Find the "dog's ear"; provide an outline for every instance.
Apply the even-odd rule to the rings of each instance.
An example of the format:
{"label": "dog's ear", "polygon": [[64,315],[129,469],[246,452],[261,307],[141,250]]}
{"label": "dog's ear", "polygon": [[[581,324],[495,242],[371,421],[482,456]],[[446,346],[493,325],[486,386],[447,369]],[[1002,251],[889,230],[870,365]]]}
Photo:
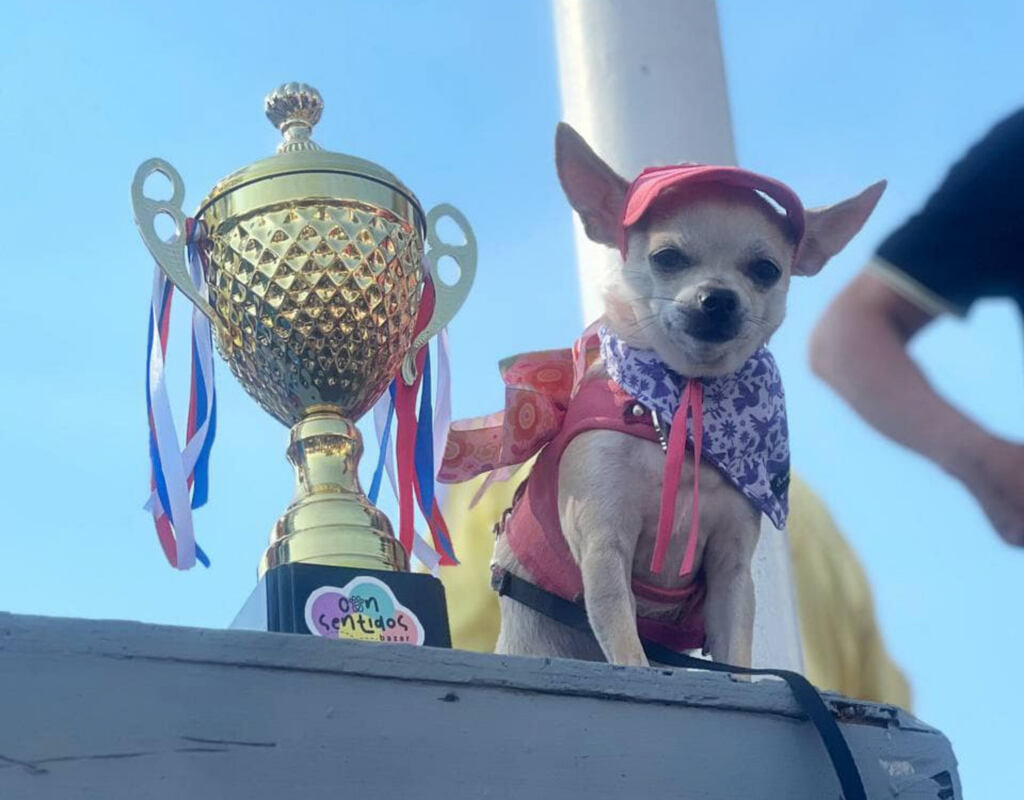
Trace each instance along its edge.
{"label": "dog's ear", "polygon": [[805,234],[794,259],[792,274],[808,276],[817,274],[831,258],[843,249],[864,224],[874,209],[886,187],[887,182],[883,180],[870,186],[857,195],[830,206],[807,210]]}
{"label": "dog's ear", "polygon": [[618,247],[623,207],[629,183],[613,171],[589,146],[579,133],[564,122],[557,125],[555,146],[556,164],[559,180],[570,203],[580,216],[588,237],[596,242],[614,247]]}

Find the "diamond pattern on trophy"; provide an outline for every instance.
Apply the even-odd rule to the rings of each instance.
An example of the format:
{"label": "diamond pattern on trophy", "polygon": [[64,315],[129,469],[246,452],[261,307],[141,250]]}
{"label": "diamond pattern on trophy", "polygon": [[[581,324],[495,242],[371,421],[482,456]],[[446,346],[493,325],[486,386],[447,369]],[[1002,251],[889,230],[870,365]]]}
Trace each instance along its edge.
{"label": "diamond pattern on trophy", "polygon": [[420,240],[406,223],[387,210],[355,201],[302,201],[270,206],[246,215],[204,242],[204,257],[212,303],[218,314],[217,346],[235,376],[264,409],[286,425],[295,424],[309,405],[326,402],[338,404],[346,416],[357,418],[371,406],[398,369],[411,343],[420,297],[422,251]]}

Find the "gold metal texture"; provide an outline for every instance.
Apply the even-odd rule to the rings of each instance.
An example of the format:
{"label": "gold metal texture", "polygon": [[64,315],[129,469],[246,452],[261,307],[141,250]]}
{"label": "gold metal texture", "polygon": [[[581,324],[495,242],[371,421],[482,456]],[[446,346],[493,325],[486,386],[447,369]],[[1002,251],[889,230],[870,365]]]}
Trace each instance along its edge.
{"label": "gold metal texture", "polygon": [[[288,175],[319,174],[346,176],[353,179],[348,185],[342,184],[341,194],[331,194],[323,196],[345,196],[353,193],[374,192],[373,187],[366,184],[377,184],[383,191],[379,191],[380,204],[401,213],[389,198],[394,193],[404,198],[404,205],[410,205],[417,211],[418,225],[422,230],[424,213],[415,195],[393,174],[371,162],[348,155],[321,150],[306,149],[285,151],[253,163],[224,178],[216,184],[200,205],[197,216],[202,215],[208,206],[228,194],[272,178],[280,178]],[[288,191],[287,184],[279,184],[274,191]],[[287,195],[276,199],[290,199]]]}
{"label": "gold metal texture", "polygon": [[357,467],[362,450],[361,437],[354,424],[340,415],[331,407],[314,407],[306,417],[292,428],[287,456],[295,469],[296,480],[295,497],[272,531],[270,544],[260,563],[259,574],[280,564],[300,562],[401,571],[408,570],[408,557],[395,537],[387,517],[367,500],[359,485]]}
{"label": "gold metal texture", "polygon": [[[231,194],[208,208],[201,243],[211,304],[216,312],[217,349],[246,390],[263,408],[286,425],[297,424],[310,404],[331,403],[347,416],[358,419],[379,398],[398,369],[411,345],[422,286],[422,242],[415,228],[389,210],[357,199],[332,198],[310,191],[306,197],[267,204],[242,214],[219,214],[233,211]],[[287,176],[298,183],[310,176]],[[277,180],[265,182],[269,190]]]}

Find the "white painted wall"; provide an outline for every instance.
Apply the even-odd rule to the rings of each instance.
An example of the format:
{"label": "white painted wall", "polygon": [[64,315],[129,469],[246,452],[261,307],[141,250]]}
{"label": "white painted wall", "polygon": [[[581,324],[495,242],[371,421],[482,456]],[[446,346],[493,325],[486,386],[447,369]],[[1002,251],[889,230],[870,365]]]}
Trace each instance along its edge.
{"label": "white painted wall", "polygon": [[[553,0],[563,118],[580,132],[596,150],[619,173],[631,179],[645,166],[692,161],[733,165],[736,161],[715,1],[706,0]],[[758,611],[755,627],[754,664],[802,670],[802,656],[786,538],[765,521],[754,564]],[[588,241],[575,214],[573,218],[585,325],[600,316],[603,275],[619,266],[618,253]]]}

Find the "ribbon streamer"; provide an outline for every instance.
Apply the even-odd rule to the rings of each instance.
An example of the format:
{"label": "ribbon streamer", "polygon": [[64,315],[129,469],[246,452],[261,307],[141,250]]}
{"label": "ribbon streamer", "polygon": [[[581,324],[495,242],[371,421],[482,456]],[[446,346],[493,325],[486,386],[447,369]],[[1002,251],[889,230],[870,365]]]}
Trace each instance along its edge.
{"label": "ribbon streamer", "polygon": [[[416,356],[417,379],[410,387],[398,376],[391,384],[388,392],[378,400],[373,409],[375,429],[378,445],[378,459],[367,495],[371,502],[377,503],[385,472],[399,503],[399,539],[408,552],[436,574],[438,566],[457,563],[449,532],[440,509],[436,479],[443,457],[443,449],[451,419],[450,359],[447,332],[442,330],[438,339],[438,374],[436,408],[433,399],[432,363],[429,346],[424,346]],[[416,325],[416,333],[423,329],[433,312],[435,298],[433,285],[427,280]],[[417,534],[414,527],[417,506],[433,537],[433,547]],[[396,428],[394,452],[391,447],[392,427]]]}
{"label": "ribbon streamer", "polygon": [[[151,465],[150,496],[145,507],[153,516],[158,539],[169,563],[177,569],[190,569],[197,561],[209,567],[209,559],[195,541],[192,510],[205,504],[208,497],[209,456],[215,435],[216,413],[211,334],[209,322],[197,309],[192,310],[192,371],[185,447],[180,449],[165,379],[165,366],[173,291],[173,286],[157,266],[154,276],[154,288],[149,321],[146,384],[146,393]],[[188,220],[187,233],[191,278],[205,298],[206,292],[202,263],[195,242],[196,227],[193,220]]]}
{"label": "ribbon streamer", "polygon": [[[400,380],[396,380],[396,416],[397,420],[396,455],[398,470],[399,538],[407,552],[412,552],[414,541],[414,502],[418,506],[432,534],[435,551],[440,554],[440,564],[445,565],[457,564],[448,531],[434,495],[434,448],[431,373],[428,346],[424,346],[416,356],[416,379],[411,386]],[[428,279],[422,297],[416,327],[417,332],[423,330],[432,316],[435,304],[434,286]],[[420,399],[419,416],[415,411],[417,395]]]}
{"label": "ribbon streamer", "polygon": [[378,500],[383,475],[386,470],[395,497],[397,498],[397,482],[395,477],[393,451],[390,445],[392,424],[395,410],[395,381],[392,381],[386,393],[378,400],[373,409],[376,436],[378,445],[378,461],[374,470],[368,495],[370,502],[376,505]]}

